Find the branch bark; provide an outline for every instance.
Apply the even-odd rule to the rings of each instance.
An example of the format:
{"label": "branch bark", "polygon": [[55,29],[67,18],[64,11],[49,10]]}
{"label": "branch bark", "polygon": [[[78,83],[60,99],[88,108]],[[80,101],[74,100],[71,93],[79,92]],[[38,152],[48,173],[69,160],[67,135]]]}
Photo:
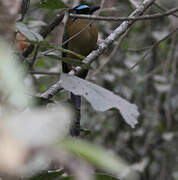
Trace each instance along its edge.
{"label": "branch bark", "polygon": [[173,8],[163,13],[159,13],[148,15],[143,16],[139,17],[112,17],[114,16],[108,17],[99,16],[89,15],[84,15],[74,14],[70,14],[70,17],[85,19],[95,20],[104,21],[117,21],[132,20],[149,20],[161,18],[167,16],[172,15],[176,12],[178,12],[178,8]]}

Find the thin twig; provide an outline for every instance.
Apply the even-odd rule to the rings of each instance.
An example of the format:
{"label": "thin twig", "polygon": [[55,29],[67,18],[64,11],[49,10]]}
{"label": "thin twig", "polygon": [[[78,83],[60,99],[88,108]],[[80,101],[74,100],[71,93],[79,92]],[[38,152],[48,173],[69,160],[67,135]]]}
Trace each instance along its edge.
{"label": "thin twig", "polygon": [[[90,21],[83,29],[80,29],[82,30],[72,36],[68,39],[62,43],[60,47],[62,48],[62,46],[63,46],[73,39],[78,36],[88,28],[94,21]],[[51,49],[41,53],[42,55],[46,55],[52,52],[56,51],[56,49],[52,48],[54,49]]]}
{"label": "thin twig", "polygon": [[177,70],[178,60],[175,55],[177,42],[178,38],[177,37],[173,37],[173,42],[171,48],[172,46],[171,51],[172,62],[171,67],[172,71],[169,79],[171,89],[170,87],[170,89],[166,95],[166,104],[165,104],[167,108],[166,109],[167,125],[169,130],[172,126],[173,122],[172,116],[171,101],[171,93],[174,88],[174,85],[177,79],[176,80],[177,74]]}
{"label": "thin twig", "polygon": [[168,77],[169,68],[169,64],[171,64],[174,58],[175,50],[176,52],[176,45],[177,41],[176,43],[177,39],[175,35],[173,36],[172,36],[170,48],[170,50],[168,54],[168,58],[167,56],[163,69],[163,75],[166,77]]}
{"label": "thin twig", "polygon": [[149,78],[153,76],[155,74],[162,69],[163,65],[164,64],[160,64],[159,66],[154,69],[150,72],[145,75],[144,76],[142,80],[144,82]]}
{"label": "thin twig", "polygon": [[[154,5],[158,8],[164,12],[169,11],[167,9],[160,5],[156,2],[154,2]],[[170,14],[175,17],[178,17],[178,15],[177,15],[174,13]]]}
{"label": "thin twig", "polygon": [[153,46],[146,46],[146,47],[135,49],[134,48],[122,49],[123,51],[136,52],[145,51],[151,48]]}
{"label": "thin twig", "polygon": [[173,8],[164,13],[158,13],[150,15],[147,15],[139,17],[112,17],[114,16],[108,17],[97,16],[91,15],[87,15],[71,14],[68,16],[78,18],[85,19],[95,20],[106,21],[118,21],[133,20],[151,20],[161,18],[165,16],[168,16],[178,11],[178,8]]}
{"label": "thin twig", "polygon": [[59,76],[61,74],[58,72],[52,72],[38,71],[29,71],[30,74],[34,74],[45,75],[52,75]]}
{"label": "thin twig", "polygon": [[38,44],[35,49],[35,51],[32,61],[30,63],[29,69],[32,70],[34,65],[37,58],[38,52],[40,46]]}
{"label": "thin twig", "polygon": [[[126,32],[136,21],[137,20],[132,20],[128,21],[125,21],[110,34],[98,47],[97,49],[92,51],[84,60],[84,61],[86,64],[90,64],[103,53],[105,49],[109,48],[110,45],[114,43],[115,39],[116,40]],[[141,15],[152,5],[155,0],[144,0],[144,2],[128,17],[137,17]],[[61,90],[61,82],[60,80],[58,81],[48,89],[48,90],[41,94],[41,97],[46,98],[48,99],[52,97]],[[70,74],[75,74],[75,72],[81,73],[82,71],[83,70],[79,67],[76,67],[74,70],[70,71]]]}
{"label": "thin twig", "polygon": [[143,56],[141,57],[139,61],[130,68],[129,67],[129,71],[133,69],[134,68],[144,60],[147,55],[149,55],[149,54],[151,51],[153,49],[157,46],[162,42],[166,40],[171,36],[178,31],[178,28],[177,28],[172,31],[170,32],[172,33],[170,33],[160,40],[155,43],[149,50],[145,52]]}
{"label": "thin twig", "polygon": [[96,13],[98,16],[102,11],[104,6],[105,0],[102,0],[100,4],[100,8]]}
{"label": "thin twig", "polygon": [[87,29],[94,21],[89,22],[81,31],[80,31],[72,36],[68,39],[62,43],[62,47],[63,46],[76,37]]}

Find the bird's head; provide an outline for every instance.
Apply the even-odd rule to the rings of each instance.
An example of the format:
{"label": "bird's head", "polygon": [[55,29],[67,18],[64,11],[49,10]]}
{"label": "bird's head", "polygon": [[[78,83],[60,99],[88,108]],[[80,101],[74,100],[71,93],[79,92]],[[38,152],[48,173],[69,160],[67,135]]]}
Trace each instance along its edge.
{"label": "bird's head", "polygon": [[72,9],[71,13],[78,14],[90,14],[90,15],[94,12],[98,10],[100,7],[101,6],[92,6],[90,7],[86,5],[79,5],[73,8]]}

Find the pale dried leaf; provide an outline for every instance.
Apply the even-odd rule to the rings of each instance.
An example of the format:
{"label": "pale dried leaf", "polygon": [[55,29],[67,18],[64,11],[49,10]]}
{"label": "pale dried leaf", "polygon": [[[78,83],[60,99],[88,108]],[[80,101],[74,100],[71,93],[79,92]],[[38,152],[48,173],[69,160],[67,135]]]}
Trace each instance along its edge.
{"label": "pale dried leaf", "polygon": [[[22,109],[32,102],[30,100],[25,92],[25,88],[23,82],[23,70],[20,64],[18,64],[16,59],[17,59],[13,53],[13,51],[8,43],[1,39],[0,40],[0,92],[7,97],[8,97],[6,101],[8,101],[9,105],[12,105],[16,107],[17,108]],[[4,106],[4,102],[0,102],[0,106]]]}
{"label": "pale dried leaf", "polygon": [[126,100],[108,90],[101,87],[92,83],[72,75],[65,74],[61,74],[61,84],[63,88],[77,95],[79,95],[85,97],[91,104],[94,109],[98,111],[104,111],[108,110],[112,108],[117,108],[120,112],[127,124],[128,124],[132,127],[134,127],[137,122],[137,118],[139,114],[138,110],[136,105],[130,103]]}
{"label": "pale dried leaf", "polygon": [[12,117],[8,117],[8,120],[6,120],[5,125],[6,131],[9,131],[17,140],[28,148],[44,146],[50,145],[63,138],[68,132],[72,115],[69,110],[65,107],[61,106],[57,106],[56,108],[51,110],[47,109],[37,109],[22,113],[23,114],[17,115],[13,115]]}

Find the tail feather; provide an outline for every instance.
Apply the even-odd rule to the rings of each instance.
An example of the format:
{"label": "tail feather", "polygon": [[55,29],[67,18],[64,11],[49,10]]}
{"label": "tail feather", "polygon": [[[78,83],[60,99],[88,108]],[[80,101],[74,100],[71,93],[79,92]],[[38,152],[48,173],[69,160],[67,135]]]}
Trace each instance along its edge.
{"label": "tail feather", "polygon": [[74,106],[75,110],[75,118],[71,126],[70,132],[71,136],[79,136],[80,134],[80,126],[81,112],[80,114],[81,106],[81,96],[73,95],[75,94],[71,93],[71,100]]}
{"label": "tail feather", "polygon": [[[80,136],[80,127],[81,111],[81,96],[76,95],[72,93],[71,94],[71,101],[74,107],[75,111],[75,118],[73,122],[72,123],[70,130],[70,135],[72,136],[76,136],[74,137]],[[62,68],[64,73],[68,73],[70,70],[67,64],[63,62],[62,64]],[[88,70],[83,70],[78,76],[82,78],[83,80],[87,76]]]}
{"label": "tail feather", "polygon": [[[71,93],[71,101],[74,107],[75,111],[75,118],[72,123],[71,126],[70,131],[70,135],[72,136],[76,136],[74,137],[80,136],[80,121],[81,117],[80,113],[81,103],[81,96],[73,95],[75,94]],[[67,73],[71,70],[69,69],[67,64],[63,62],[62,64],[62,68],[64,73]]]}

